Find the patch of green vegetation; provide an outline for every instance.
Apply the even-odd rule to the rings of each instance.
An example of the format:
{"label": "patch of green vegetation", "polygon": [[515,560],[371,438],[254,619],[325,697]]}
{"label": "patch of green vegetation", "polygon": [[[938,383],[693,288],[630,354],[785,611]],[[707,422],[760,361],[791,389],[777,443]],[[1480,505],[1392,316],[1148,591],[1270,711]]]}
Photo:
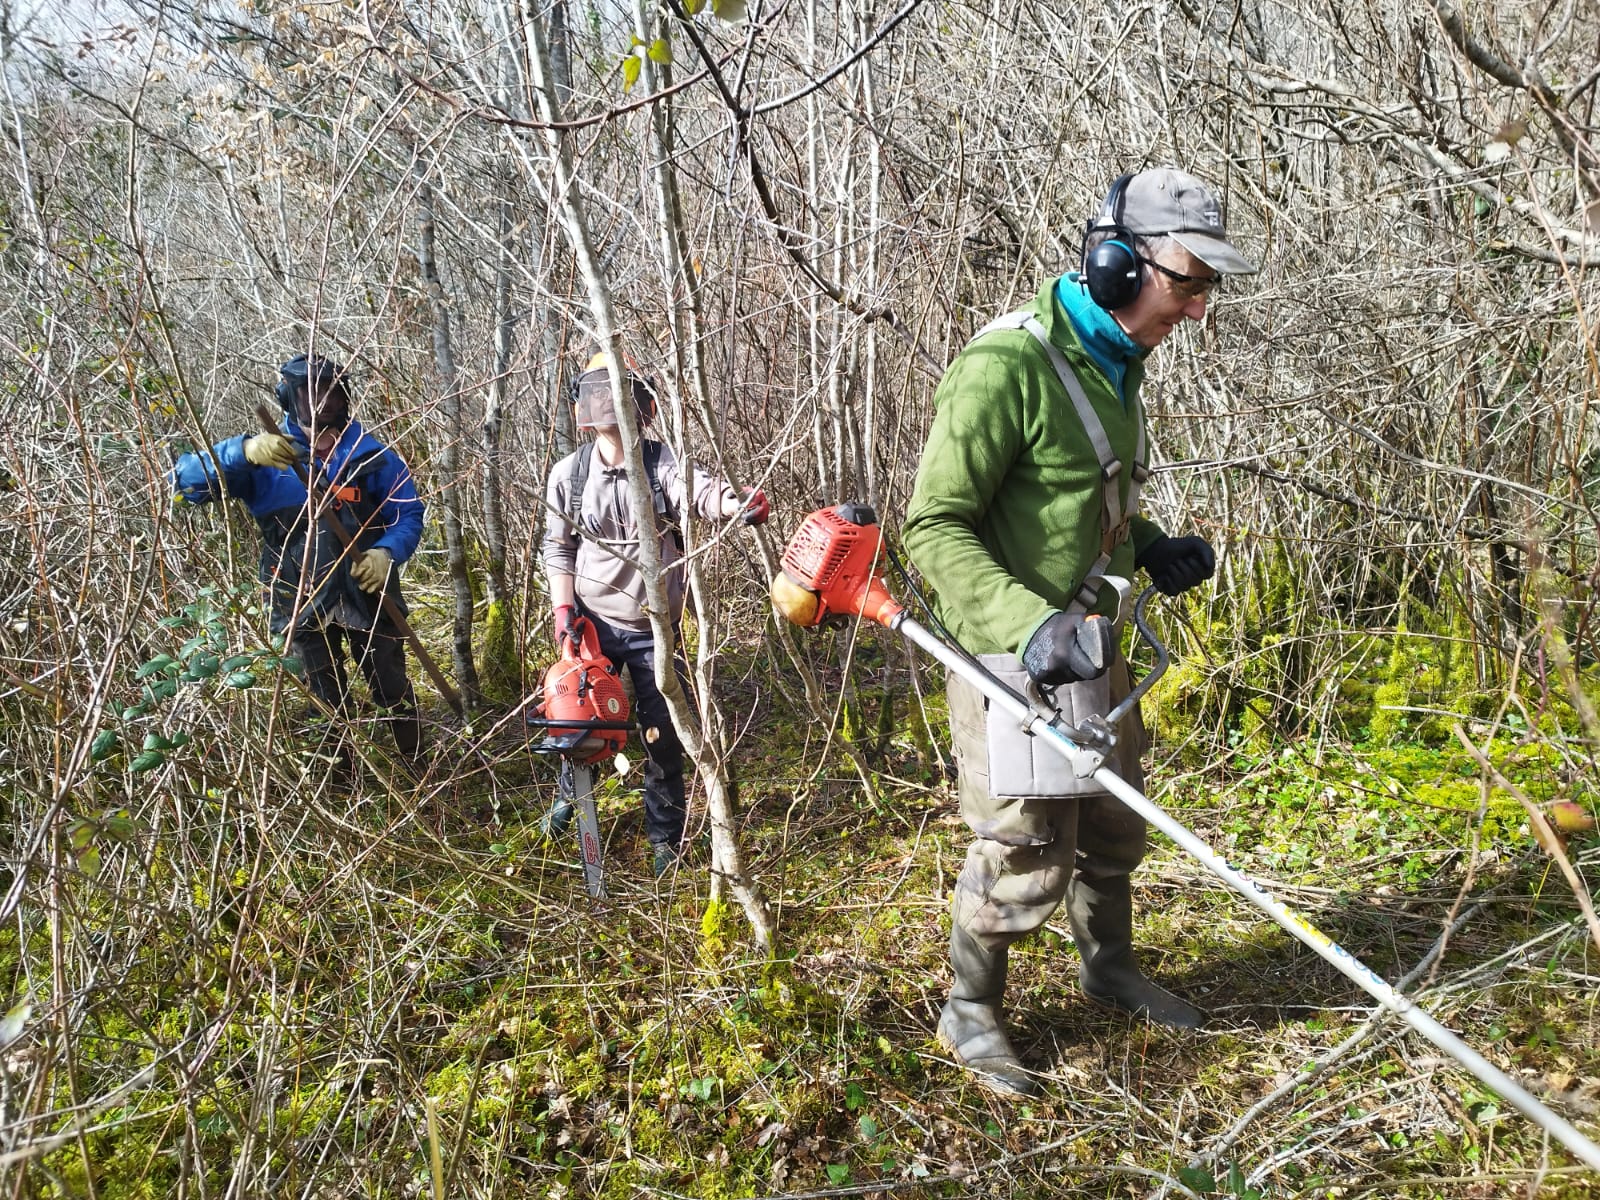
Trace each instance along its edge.
{"label": "patch of green vegetation", "polygon": [[486,607],[479,646],[479,667],[480,685],[486,698],[494,702],[511,703],[519,699],[525,676],[525,665],[516,649],[515,616],[512,605],[504,600],[493,600]]}

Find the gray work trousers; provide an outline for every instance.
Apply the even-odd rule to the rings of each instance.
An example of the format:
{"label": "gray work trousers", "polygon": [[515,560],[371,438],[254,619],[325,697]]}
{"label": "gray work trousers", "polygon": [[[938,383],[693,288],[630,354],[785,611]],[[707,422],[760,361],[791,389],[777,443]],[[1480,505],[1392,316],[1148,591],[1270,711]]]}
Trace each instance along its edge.
{"label": "gray work trousers", "polygon": [[[1131,874],[1147,852],[1146,822],[1119,800],[1105,792],[1038,799],[997,798],[990,795],[988,753],[984,734],[985,700],[975,687],[952,674],[947,683],[952,733],[958,765],[961,815],[975,835],[955,887],[951,919],[990,950],[1000,950],[1043,926],[1065,896],[1075,876],[1091,882]],[[1149,742],[1137,706],[1119,722],[1115,759],[1119,775],[1132,786],[1143,791],[1142,754]],[[1130,691],[1128,664],[1119,656],[1111,668],[1111,697],[1113,705]]]}

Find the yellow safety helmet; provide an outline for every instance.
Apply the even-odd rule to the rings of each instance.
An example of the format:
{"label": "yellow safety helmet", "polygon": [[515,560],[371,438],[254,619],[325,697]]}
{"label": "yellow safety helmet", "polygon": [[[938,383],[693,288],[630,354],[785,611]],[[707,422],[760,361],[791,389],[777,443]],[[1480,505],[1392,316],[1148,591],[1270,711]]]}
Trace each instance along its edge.
{"label": "yellow safety helmet", "polygon": [[[602,352],[593,355],[572,384],[572,398],[575,408],[575,424],[581,429],[617,426],[609,372],[609,356]],[[642,425],[648,425],[657,411],[657,395],[654,383],[631,358],[624,355],[624,382],[628,384]]]}

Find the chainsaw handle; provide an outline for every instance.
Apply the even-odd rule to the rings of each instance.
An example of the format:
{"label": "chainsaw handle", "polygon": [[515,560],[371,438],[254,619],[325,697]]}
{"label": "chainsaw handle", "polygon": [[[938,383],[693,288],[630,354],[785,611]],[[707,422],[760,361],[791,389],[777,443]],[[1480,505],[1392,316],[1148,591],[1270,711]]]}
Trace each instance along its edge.
{"label": "chainsaw handle", "polygon": [[574,618],[569,628],[558,633],[558,651],[565,657],[571,659],[595,659],[601,657],[598,633],[590,618],[579,613]]}

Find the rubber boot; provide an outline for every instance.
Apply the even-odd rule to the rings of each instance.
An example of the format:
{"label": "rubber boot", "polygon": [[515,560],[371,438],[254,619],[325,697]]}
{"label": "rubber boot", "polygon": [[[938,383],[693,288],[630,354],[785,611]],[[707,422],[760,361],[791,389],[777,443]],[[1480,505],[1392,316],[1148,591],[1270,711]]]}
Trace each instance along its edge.
{"label": "rubber boot", "polygon": [[950,954],[954,978],[950,997],[940,1016],[936,1034],[941,1045],[987,1089],[999,1095],[1020,1098],[1035,1098],[1043,1094],[1039,1082],[1021,1066],[1004,1031],[1002,1006],[1007,972],[1008,949],[988,950],[968,932],[956,925],[951,931]]}
{"label": "rubber boot", "polygon": [[1139,969],[1132,947],[1132,908],[1130,878],[1124,874],[1091,881],[1077,875],[1067,890],[1066,909],[1081,960],[1080,981],[1086,993],[1096,1001],[1162,1025],[1183,1029],[1201,1028],[1207,1014],[1146,978]]}

